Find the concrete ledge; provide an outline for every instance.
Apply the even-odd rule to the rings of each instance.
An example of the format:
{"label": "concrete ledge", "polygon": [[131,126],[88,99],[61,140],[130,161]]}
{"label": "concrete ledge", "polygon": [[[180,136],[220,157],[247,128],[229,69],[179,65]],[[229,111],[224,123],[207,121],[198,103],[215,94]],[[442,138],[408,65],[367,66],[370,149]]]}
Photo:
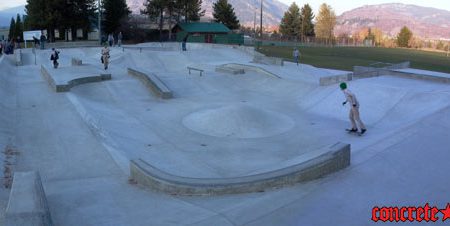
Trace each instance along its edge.
{"label": "concrete ledge", "polygon": [[41,181],[39,173],[35,171],[29,172],[17,172],[15,173],[9,200],[5,214],[5,226],[51,226],[53,225],[47,201],[46,196]]}
{"label": "concrete ledge", "polygon": [[443,83],[450,83],[450,76],[442,75],[437,75],[440,73],[430,74],[423,73],[417,72],[403,71],[400,69],[406,69],[410,66],[410,62],[404,62],[402,63],[380,68],[372,67],[355,66],[353,70],[354,70],[353,79],[361,79],[381,76],[386,75],[399,77],[404,78],[422,80]]}
{"label": "concrete ledge", "polygon": [[319,80],[319,85],[321,86],[325,86],[340,83],[340,82],[351,81],[353,77],[353,73],[348,73],[346,74],[338,75],[323,77],[322,76]]}
{"label": "concrete ledge", "polygon": [[[106,80],[111,80],[111,74],[103,74],[88,76],[83,76],[76,78],[69,79],[68,81],[64,82],[57,82],[49,72],[47,68],[42,65],[41,66],[41,73],[43,77],[44,77],[55,92],[69,92],[72,87],[86,83],[99,82]],[[60,71],[62,70],[60,69],[55,69]]]}
{"label": "concrete ledge", "polygon": [[263,74],[268,76],[277,78],[281,79],[281,77],[262,68],[257,66],[247,65],[242,64],[230,63],[231,64],[226,64],[218,66],[215,68],[219,67],[228,68],[238,70],[244,70],[244,74],[245,72],[246,71],[252,71],[254,72]]}
{"label": "concrete ledge", "polygon": [[254,55],[253,61],[254,63],[258,63],[272,65],[276,65],[283,66],[284,64],[284,60],[281,58],[272,57],[268,57],[263,55]]}
{"label": "concrete ledge", "polygon": [[147,74],[136,70],[131,68],[128,68],[128,74],[129,74],[138,78],[141,82],[158,96],[162,98],[163,99],[168,99],[173,98],[173,94],[171,90],[155,75],[153,74]]}
{"label": "concrete ledge", "polygon": [[237,68],[227,67],[224,65],[219,65],[221,66],[217,66],[215,69],[216,72],[226,73],[233,74],[244,74],[245,72],[246,71],[242,68]]}
{"label": "concrete ledge", "polygon": [[[388,66],[382,67],[375,67],[355,66],[353,68],[353,79],[362,79],[367,78],[376,77],[384,75],[389,75],[390,71],[393,70],[409,68],[411,62],[407,61],[402,63],[396,64],[392,64]],[[374,64],[372,65],[386,65],[386,63],[383,63],[379,62]]]}
{"label": "concrete ledge", "polygon": [[131,160],[130,165],[130,170],[131,178],[140,184],[153,189],[171,194],[184,195],[212,195],[229,194],[253,192],[260,192],[269,189],[277,188],[305,181],[312,180],[337,171],[350,165],[350,144],[338,143],[329,147],[316,151],[302,155],[297,159],[297,163],[283,168],[267,172],[246,176],[227,178],[190,178],[173,175],[160,170],[141,159]]}
{"label": "concrete ledge", "polygon": [[82,65],[82,60],[78,58],[72,58],[71,61],[71,65],[74,66],[78,66]]}
{"label": "concrete ledge", "polygon": [[425,74],[420,74],[416,73],[399,71],[394,70],[390,70],[384,75],[388,75],[395,76],[405,78],[422,80],[435,82],[444,83],[450,83],[450,77],[437,76],[433,75]]}

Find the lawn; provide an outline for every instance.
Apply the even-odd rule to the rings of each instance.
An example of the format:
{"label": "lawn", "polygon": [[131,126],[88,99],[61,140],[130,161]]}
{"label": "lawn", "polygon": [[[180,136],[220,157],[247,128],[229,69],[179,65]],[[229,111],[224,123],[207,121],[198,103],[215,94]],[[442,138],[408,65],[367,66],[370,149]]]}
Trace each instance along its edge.
{"label": "lawn", "polygon": [[[410,60],[412,68],[450,73],[450,57],[446,57],[445,53],[421,51],[419,50],[392,48],[379,48],[357,47],[307,47],[301,46],[299,50],[301,54],[300,61],[317,67],[327,68],[351,71],[353,66],[369,66],[369,65],[377,62],[392,63],[398,63]],[[292,55],[293,47],[279,46],[264,46],[259,50],[267,56],[280,57],[293,62]]]}

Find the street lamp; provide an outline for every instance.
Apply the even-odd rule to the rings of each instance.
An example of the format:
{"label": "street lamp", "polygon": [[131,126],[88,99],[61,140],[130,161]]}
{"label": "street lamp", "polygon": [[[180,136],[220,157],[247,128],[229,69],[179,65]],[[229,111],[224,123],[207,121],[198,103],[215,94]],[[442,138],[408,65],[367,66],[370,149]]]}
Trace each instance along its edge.
{"label": "street lamp", "polygon": [[263,15],[263,0],[261,0],[261,4],[260,15],[260,38],[262,41],[262,36],[263,32],[262,31]]}
{"label": "street lamp", "polygon": [[101,0],[98,0],[98,36],[100,45],[102,44],[101,31]]}

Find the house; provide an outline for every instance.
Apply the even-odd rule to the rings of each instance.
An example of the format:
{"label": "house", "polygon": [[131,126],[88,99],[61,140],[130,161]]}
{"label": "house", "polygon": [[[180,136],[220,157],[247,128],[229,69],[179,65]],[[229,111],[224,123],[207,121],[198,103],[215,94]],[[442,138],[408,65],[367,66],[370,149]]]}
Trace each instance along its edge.
{"label": "house", "polygon": [[243,35],[239,34],[235,34],[231,33],[231,30],[227,28],[224,24],[218,23],[193,22],[191,23],[178,23],[172,30],[173,33],[176,33],[176,40],[181,42],[187,35],[187,41],[190,42],[216,43],[229,44],[243,44]]}

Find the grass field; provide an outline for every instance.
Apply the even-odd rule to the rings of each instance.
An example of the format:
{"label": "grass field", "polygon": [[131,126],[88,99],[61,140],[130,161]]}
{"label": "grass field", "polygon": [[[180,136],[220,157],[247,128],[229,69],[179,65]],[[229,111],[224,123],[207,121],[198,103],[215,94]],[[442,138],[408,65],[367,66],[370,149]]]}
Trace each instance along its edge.
{"label": "grass field", "polygon": [[[298,47],[301,54],[300,61],[303,63],[323,68],[327,68],[351,71],[353,66],[368,66],[373,63],[379,62],[390,63],[398,63],[410,60],[412,68],[450,73],[450,57],[446,57],[445,53],[421,51],[409,49],[354,47]],[[280,57],[293,62],[292,55],[293,47],[267,46],[263,46],[259,51],[268,56]]]}

